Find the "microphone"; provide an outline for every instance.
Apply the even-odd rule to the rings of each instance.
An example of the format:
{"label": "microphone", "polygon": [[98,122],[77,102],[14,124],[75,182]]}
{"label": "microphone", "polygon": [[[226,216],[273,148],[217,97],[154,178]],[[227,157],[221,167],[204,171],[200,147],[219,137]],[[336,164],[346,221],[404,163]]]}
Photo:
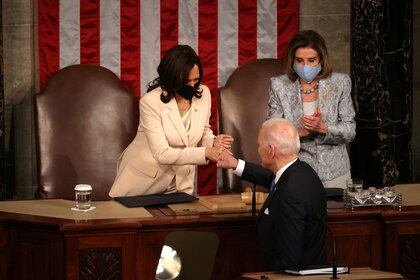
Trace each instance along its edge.
{"label": "microphone", "polygon": [[256,185],[254,182],[252,189],[252,200],[251,205],[252,203],[252,208],[251,213],[252,211],[252,216],[255,216],[256,214]]}
{"label": "microphone", "polygon": [[332,277],[329,279],[339,279],[337,276],[337,265],[336,248],[336,244],[334,236],[331,229],[328,225],[324,218],[320,217],[319,213],[315,213],[311,216],[318,222],[319,222],[326,228],[332,239],[333,253],[332,267],[333,271],[332,272]]}

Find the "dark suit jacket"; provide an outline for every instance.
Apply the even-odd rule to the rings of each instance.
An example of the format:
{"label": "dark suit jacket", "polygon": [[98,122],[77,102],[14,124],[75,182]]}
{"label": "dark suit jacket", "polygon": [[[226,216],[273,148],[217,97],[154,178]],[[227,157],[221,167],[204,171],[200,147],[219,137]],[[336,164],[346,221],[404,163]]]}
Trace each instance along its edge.
{"label": "dark suit jacket", "polygon": [[[307,164],[299,159],[287,168],[278,181],[274,190],[270,193],[259,214],[257,225],[258,239],[263,252],[263,270],[279,270],[314,265],[325,264],[326,236],[326,227],[323,223],[326,219],[326,199],[323,185],[315,171]],[[242,175],[242,179],[261,185],[269,189],[272,181],[275,176],[272,172],[258,165],[246,162],[244,171]]]}

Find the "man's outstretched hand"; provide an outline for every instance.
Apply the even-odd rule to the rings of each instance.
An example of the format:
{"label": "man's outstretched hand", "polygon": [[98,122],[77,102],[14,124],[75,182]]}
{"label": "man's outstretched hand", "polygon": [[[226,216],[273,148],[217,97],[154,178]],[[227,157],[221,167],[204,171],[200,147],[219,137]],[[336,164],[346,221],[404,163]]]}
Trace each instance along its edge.
{"label": "man's outstretched hand", "polygon": [[236,169],[238,162],[238,160],[230,153],[226,150],[223,150],[219,155],[219,157],[217,163],[217,167],[223,168],[226,169]]}

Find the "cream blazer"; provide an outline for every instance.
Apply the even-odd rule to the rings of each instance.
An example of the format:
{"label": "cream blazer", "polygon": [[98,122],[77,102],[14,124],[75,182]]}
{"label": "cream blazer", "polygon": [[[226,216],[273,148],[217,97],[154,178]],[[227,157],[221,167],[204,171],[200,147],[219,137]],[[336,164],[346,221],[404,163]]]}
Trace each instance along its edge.
{"label": "cream blazer", "polygon": [[[215,137],[210,127],[209,122],[211,111],[211,96],[208,87],[201,85],[202,95],[200,99],[193,97],[191,105],[191,125],[188,133],[184,126],[174,97],[166,104],[159,99],[163,89],[159,87],[146,94],[140,101],[140,121],[136,137],[133,141],[125,150],[117,161],[117,175],[109,193],[109,197],[144,195],[162,193],[169,193],[180,191],[192,194],[194,190],[196,165],[204,165],[208,163],[205,157],[205,147],[212,147]],[[175,177],[175,184],[172,183]]]}

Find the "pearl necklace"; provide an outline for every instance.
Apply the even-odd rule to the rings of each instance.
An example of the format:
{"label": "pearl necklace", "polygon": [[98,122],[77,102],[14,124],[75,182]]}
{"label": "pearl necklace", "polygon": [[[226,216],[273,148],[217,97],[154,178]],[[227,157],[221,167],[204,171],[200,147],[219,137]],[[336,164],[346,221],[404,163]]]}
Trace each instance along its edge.
{"label": "pearl necklace", "polygon": [[317,81],[314,87],[305,90],[301,84],[300,89],[301,93],[309,95],[310,94],[314,92],[319,89],[319,81]]}

